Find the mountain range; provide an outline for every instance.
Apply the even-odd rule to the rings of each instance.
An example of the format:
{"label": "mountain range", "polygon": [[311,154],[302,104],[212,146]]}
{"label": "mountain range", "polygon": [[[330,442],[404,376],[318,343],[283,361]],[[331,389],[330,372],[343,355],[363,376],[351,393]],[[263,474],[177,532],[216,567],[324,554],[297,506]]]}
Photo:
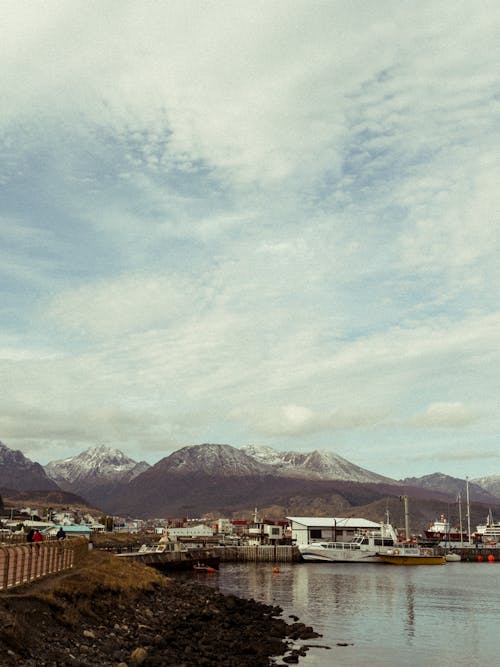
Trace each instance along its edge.
{"label": "mountain range", "polygon": [[[145,462],[136,462],[117,449],[102,446],[90,449],[76,456],[48,463],[44,468],[0,443],[0,489],[13,488],[19,491],[59,489],[82,497],[91,505],[108,513],[144,517],[217,515],[234,517],[252,510],[256,506],[275,518],[291,515],[361,515],[380,521],[389,507],[397,516],[402,512],[399,497],[406,494],[417,500],[412,512],[415,519],[432,518],[455,505],[458,492],[465,498],[465,481],[437,473],[420,478],[394,480],[366,470],[331,452],[317,451],[307,453],[287,452],[251,445],[239,448],[223,444],[206,444],[184,447],[163,458],[151,466]],[[470,500],[477,504],[477,521],[484,521],[488,507],[500,505],[500,498],[487,488],[495,489],[495,478],[486,477],[469,484]]]}

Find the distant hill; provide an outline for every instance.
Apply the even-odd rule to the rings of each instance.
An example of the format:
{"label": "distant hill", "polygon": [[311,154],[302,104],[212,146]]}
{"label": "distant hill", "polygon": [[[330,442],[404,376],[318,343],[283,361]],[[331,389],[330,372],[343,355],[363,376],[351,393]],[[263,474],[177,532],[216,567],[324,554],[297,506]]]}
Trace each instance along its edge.
{"label": "distant hill", "polygon": [[[417,478],[413,477],[403,479],[400,483],[414,486],[434,491],[440,491],[456,498],[460,492],[463,502],[466,498],[466,480],[456,478],[440,473],[432,474]],[[469,481],[469,494],[471,501],[498,503],[500,499],[476,483]]]}
{"label": "distant hill", "polygon": [[10,449],[0,441],[0,487],[3,487],[18,491],[29,490],[45,490],[50,491],[59,489],[58,485],[48,477],[43,468],[40,464],[32,461],[24,456],[20,451]]}

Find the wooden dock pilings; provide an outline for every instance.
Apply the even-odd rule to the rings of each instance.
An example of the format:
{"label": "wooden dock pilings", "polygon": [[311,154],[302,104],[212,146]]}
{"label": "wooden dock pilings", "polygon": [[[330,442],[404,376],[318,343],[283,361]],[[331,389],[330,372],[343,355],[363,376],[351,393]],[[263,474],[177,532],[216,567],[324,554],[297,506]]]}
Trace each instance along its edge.
{"label": "wooden dock pilings", "polygon": [[227,546],[219,549],[222,562],[235,562],[239,561],[244,562],[297,562],[301,560],[300,554],[297,548],[289,545],[263,545],[259,546]]}

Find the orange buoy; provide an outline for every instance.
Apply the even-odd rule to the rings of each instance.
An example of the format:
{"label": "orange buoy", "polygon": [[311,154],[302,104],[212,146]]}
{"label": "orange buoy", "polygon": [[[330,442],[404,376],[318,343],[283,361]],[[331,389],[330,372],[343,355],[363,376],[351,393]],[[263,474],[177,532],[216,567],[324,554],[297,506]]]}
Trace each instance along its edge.
{"label": "orange buoy", "polygon": [[480,562],[484,561],[483,560],[483,556],[482,555],[478,555],[477,557],[477,561]]}
{"label": "orange buoy", "polygon": [[280,571],[279,566],[278,568],[277,566],[273,568],[273,573],[279,573]]}
{"label": "orange buoy", "polygon": [[494,562],[495,560],[495,558],[493,554],[489,554],[487,558],[488,562]]}

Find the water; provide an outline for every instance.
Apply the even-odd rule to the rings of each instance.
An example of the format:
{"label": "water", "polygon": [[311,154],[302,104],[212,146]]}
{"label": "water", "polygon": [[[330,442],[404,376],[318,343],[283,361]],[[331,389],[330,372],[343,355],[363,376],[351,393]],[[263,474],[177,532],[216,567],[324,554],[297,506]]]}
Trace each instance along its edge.
{"label": "water", "polygon": [[[223,563],[219,573],[213,576],[195,575],[202,582],[216,587],[222,592],[281,606],[284,610],[283,619],[290,621],[287,615],[296,614],[301,622],[311,626],[324,637],[301,643],[331,646],[331,650],[313,647],[299,663],[304,667],[333,665],[352,666],[393,666],[414,665],[466,666],[500,664],[499,632],[500,628],[500,565],[493,563],[450,563],[443,566],[411,567],[370,564],[281,564],[279,573],[274,573],[272,564],[235,564]],[[343,642],[349,646],[337,646]]]}

